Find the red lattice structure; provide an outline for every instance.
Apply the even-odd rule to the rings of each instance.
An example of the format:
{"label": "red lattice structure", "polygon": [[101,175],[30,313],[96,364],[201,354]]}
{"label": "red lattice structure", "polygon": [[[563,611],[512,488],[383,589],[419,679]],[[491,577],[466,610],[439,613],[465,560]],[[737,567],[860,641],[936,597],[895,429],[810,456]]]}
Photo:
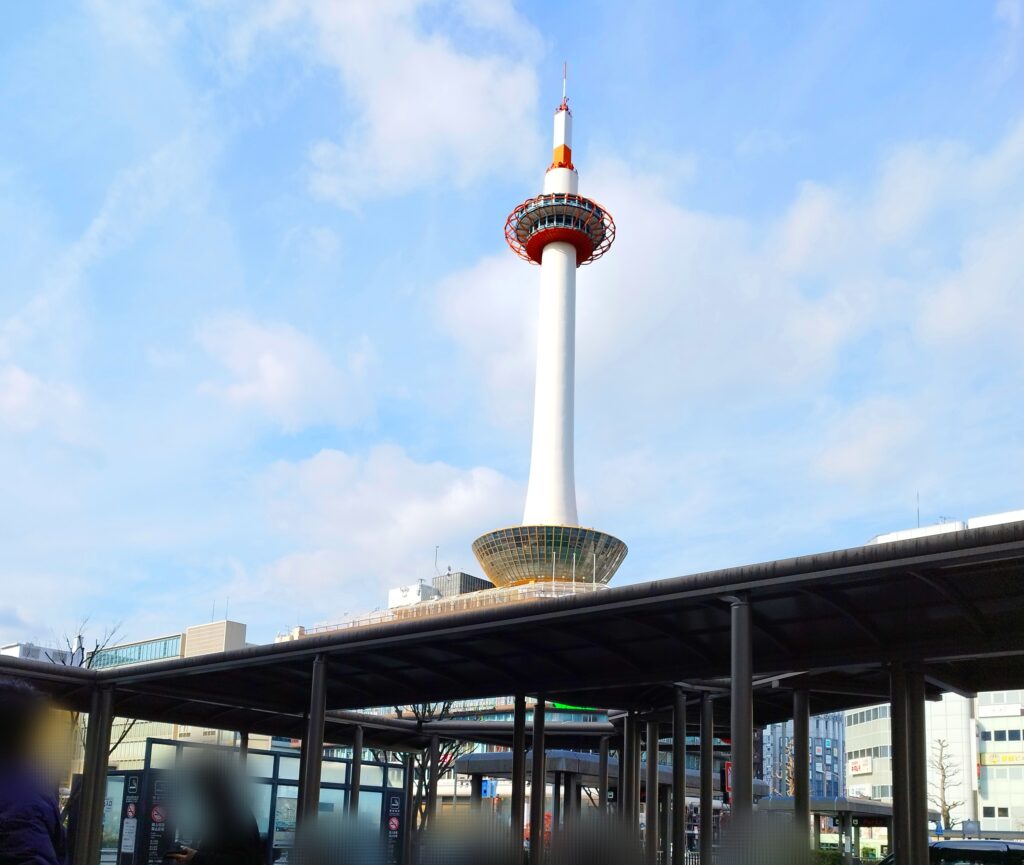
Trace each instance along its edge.
{"label": "red lattice structure", "polygon": [[607,252],[615,238],[615,224],[609,212],[595,202],[579,195],[566,193],[550,193],[529,199],[514,209],[507,219],[505,229],[506,241],[517,255],[528,262],[540,264],[544,246],[555,241],[568,242],[576,248],[577,266],[588,264],[598,259]]}

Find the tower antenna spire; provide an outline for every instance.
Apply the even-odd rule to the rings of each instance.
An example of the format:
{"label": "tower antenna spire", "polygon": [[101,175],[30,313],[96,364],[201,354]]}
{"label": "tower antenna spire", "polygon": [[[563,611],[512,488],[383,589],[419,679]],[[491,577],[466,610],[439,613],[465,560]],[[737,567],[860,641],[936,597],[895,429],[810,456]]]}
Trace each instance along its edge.
{"label": "tower antenna spire", "polygon": [[563,102],[565,102],[567,98],[567,62],[563,62]]}

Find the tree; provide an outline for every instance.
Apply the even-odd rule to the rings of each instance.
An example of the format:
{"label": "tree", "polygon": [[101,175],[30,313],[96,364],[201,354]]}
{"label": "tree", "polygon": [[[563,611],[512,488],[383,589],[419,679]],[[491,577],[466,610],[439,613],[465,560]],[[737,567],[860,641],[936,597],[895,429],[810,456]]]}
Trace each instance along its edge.
{"label": "tree", "polygon": [[[426,828],[428,819],[425,810],[426,791],[429,778],[429,751],[424,751],[413,755],[413,773],[414,781],[412,811],[415,828]],[[438,703],[424,703],[401,707],[394,707],[396,717],[401,718],[410,712],[420,727],[431,722],[442,721],[452,717],[452,701]],[[439,745],[439,765],[438,780],[453,772],[455,761],[461,756],[472,751],[476,745],[460,741],[441,739]],[[373,751],[377,760],[386,760],[387,752]]]}
{"label": "tree", "polygon": [[932,755],[929,761],[931,771],[929,802],[940,811],[943,829],[948,830],[953,828],[956,822],[952,816],[952,811],[964,804],[962,800],[954,800],[954,790],[963,785],[959,779],[961,768],[951,756],[948,741],[938,738],[933,744]]}
{"label": "tree", "polygon": [[[84,635],[88,628],[89,620],[84,618],[79,624],[73,637],[65,634],[62,647],[47,656],[51,663],[89,669],[93,668],[99,653],[117,642],[120,638],[120,625],[113,626],[104,631],[102,637],[93,639],[93,648],[86,652]],[[72,745],[84,752],[86,736],[86,727],[81,712],[71,711],[69,715],[69,734]],[[108,756],[124,741],[136,724],[136,719],[116,719],[115,726],[116,735],[112,735]],[[70,796],[64,803],[62,816],[66,816],[71,801]]]}

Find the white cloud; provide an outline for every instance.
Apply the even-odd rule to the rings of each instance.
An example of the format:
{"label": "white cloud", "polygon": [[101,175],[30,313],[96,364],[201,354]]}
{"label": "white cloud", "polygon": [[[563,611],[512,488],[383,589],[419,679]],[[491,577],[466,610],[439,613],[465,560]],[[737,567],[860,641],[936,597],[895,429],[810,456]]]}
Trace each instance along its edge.
{"label": "white cloud", "polygon": [[471,541],[483,532],[515,521],[524,495],[520,486],[487,467],[460,468],[440,461],[419,462],[398,446],[379,445],[363,456],[328,448],[305,460],[277,462],[259,483],[259,497],[267,503],[267,517],[270,533],[292,550],[259,569],[254,579],[244,580],[248,591],[278,593],[283,585],[301,597],[318,599],[317,609],[326,617],[364,610],[385,602],[386,588],[433,576],[434,547],[440,546],[440,565],[477,571],[470,549]]}
{"label": "white cloud", "polygon": [[72,388],[63,384],[46,382],[15,365],[0,366],[0,429],[21,433],[34,431],[43,426],[55,425],[59,430],[67,430],[81,406],[80,395]]}
{"label": "white cloud", "polygon": [[[258,42],[273,35],[290,40],[336,71],[345,93],[346,119],[340,141],[319,140],[310,149],[310,187],[315,195],[352,208],[366,199],[405,192],[439,182],[464,188],[487,176],[504,175],[528,164],[528,155],[539,147],[534,120],[537,88],[534,70],[540,38],[510,3],[457,2],[437,5],[418,0],[384,3],[342,3],[312,0],[279,1],[262,5],[233,30],[231,55],[241,62],[251,57]],[[423,22],[425,8],[448,22],[445,32],[427,29]]]}
{"label": "white cloud", "polygon": [[227,380],[208,380],[201,385],[201,391],[216,396],[235,407],[256,412],[275,421],[287,432],[294,432],[306,426],[321,423],[348,425],[365,417],[372,408],[366,379],[373,357],[372,344],[364,337],[351,347],[343,368],[337,367],[329,354],[310,337],[287,324],[255,322],[240,316],[222,316],[205,321],[197,330],[197,339],[206,351],[230,374]]}
{"label": "white cloud", "polygon": [[998,72],[1003,77],[1008,76],[1016,67],[1020,57],[1022,37],[1024,33],[1024,0],[997,0],[994,10],[994,17],[1004,28],[1003,38],[1004,42],[999,58]]}
{"label": "white cloud", "polygon": [[890,398],[880,397],[868,399],[858,404],[838,410],[828,425],[827,441],[815,461],[815,468],[826,480],[861,485],[869,485],[886,476],[897,461],[905,460],[909,451],[916,445],[920,448],[920,437],[923,429],[920,414],[908,403]]}

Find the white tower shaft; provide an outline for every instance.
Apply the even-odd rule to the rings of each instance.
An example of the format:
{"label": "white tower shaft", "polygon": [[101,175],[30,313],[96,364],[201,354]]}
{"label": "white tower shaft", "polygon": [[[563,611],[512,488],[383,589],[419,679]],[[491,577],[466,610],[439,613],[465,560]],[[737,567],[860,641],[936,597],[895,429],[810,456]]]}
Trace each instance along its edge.
{"label": "white tower shaft", "polygon": [[[578,525],[574,473],[574,399],[576,248],[568,242],[554,241],[544,246],[541,258],[541,280],[538,331],[538,343],[531,465],[524,517],[524,525]],[[545,178],[544,193],[577,193],[578,176],[571,163],[571,116],[565,107],[556,111],[554,125],[554,158]]]}
{"label": "white tower shaft", "polygon": [[574,375],[576,248],[568,242],[552,242],[545,246],[542,254],[537,363],[531,463],[524,518],[525,525],[559,525],[572,526],[578,524],[574,475]]}

